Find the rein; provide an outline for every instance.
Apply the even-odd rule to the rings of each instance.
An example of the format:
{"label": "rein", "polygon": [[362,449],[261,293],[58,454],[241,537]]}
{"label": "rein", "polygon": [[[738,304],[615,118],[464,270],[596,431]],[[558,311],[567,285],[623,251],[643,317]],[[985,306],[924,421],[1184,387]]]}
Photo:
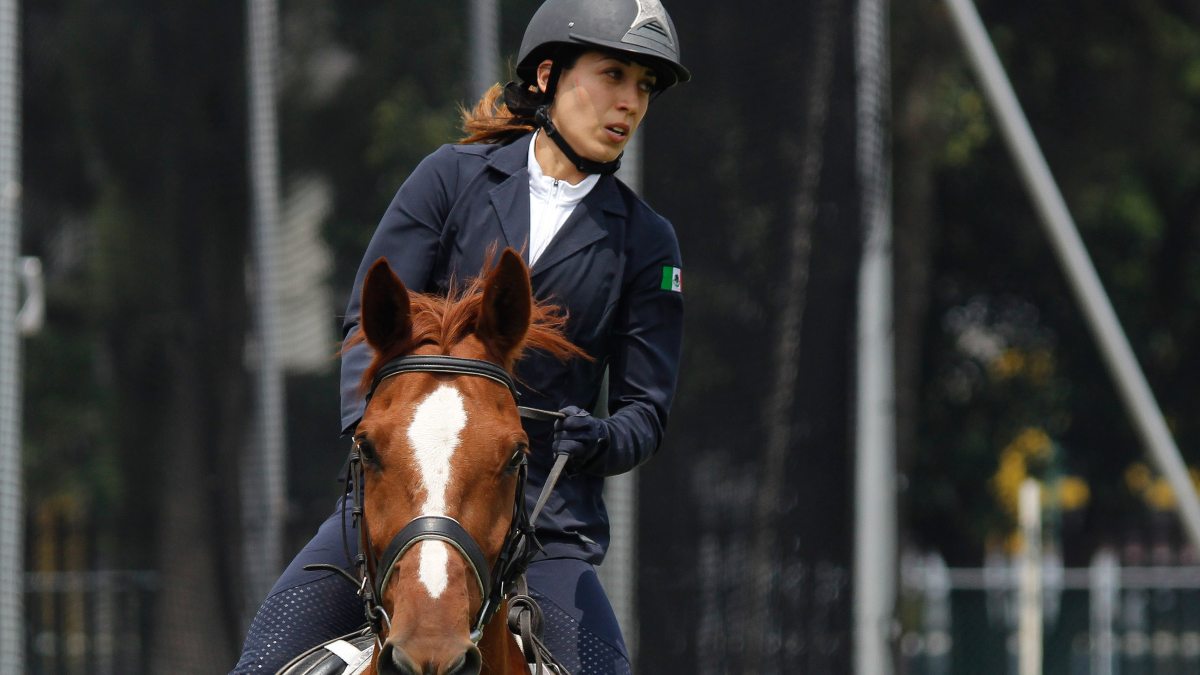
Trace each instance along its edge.
{"label": "rein", "polygon": [[[414,518],[396,534],[378,560],[371,555],[367,525],[363,510],[364,470],[360,441],[355,438],[347,470],[347,483],[354,500],[352,516],[360,531],[359,553],[356,559],[359,575],[357,579],[336,565],[324,564],[305,565],[305,569],[336,571],[357,586],[377,647],[381,649],[380,636],[385,624],[390,630],[390,619],[379,601],[398,560],[417,543],[427,540],[441,541],[450,545],[468,562],[481,593],[482,602],[472,624],[470,639],[476,644],[482,637],[483,629],[494,616],[506,597],[512,595],[508,627],[521,638],[522,650],[530,663],[555,665],[563,674],[567,672],[548,652],[538,637],[541,621],[540,610],[527,592],[524,574],[537,546],[533,525],[558,481],[568,458],[566,453],[559,453],[532,511],[526,513],[524,493],[528,470],[527,456],[520,457],[512,522],[496,562],[490,569],[480,547],[460,523],[447,516],[431,515]],[[380,382],[395,375],[417,372],[483,377],[505,386],[516,401],[518,394],[512,375],[496,364],[478,359],[435,355],[408,355],[391,360],[378,371],[366,396],[368,404]],[[542,421],[551,421],[565,417],[561,412],[516,406],[521,418]],[[343,543],[349,551],[343,516]]]}

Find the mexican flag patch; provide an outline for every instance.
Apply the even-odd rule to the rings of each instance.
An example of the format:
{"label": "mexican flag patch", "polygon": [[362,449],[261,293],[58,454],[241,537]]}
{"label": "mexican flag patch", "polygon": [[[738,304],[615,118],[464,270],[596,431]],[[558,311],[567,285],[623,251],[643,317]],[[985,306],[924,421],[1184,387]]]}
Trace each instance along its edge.
{"label": "mexican flag patch", "polygon": [[662,270],[661,290],[678,292],[682,293],[682,273],[681,269],[676,267],[664,266]]}

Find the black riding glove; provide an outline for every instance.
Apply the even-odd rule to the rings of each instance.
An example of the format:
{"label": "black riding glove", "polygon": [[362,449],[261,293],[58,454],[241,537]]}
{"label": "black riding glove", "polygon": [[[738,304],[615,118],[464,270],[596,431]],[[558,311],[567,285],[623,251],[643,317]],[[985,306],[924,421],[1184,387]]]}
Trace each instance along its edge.
{"label": "black riding glove", "polygon": [[592,416],[589,412],[574,406],[569,406],[559,411],[566,416],[556,421],[554,426],[553,449],[556,454],[569,454],[568,466],[575,471],[585,469],[607,449],[609,442],[608,428],[603,420]]}

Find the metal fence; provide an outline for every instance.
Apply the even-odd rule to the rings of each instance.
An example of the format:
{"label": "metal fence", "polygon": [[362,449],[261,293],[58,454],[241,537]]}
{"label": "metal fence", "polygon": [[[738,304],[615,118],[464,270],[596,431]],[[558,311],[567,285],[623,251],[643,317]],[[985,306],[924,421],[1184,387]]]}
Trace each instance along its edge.
{"label": "metal fence", "polygon": [[[1200,567],[1188,556],[1160,550],[1149,556],[1127,551],[1121,556],[1108,549],[1097,552],[1088,567],[1065,568],[1055,550],[1045,551],[1042,560],[1042,614],[1044,642],[1043,672],[1076,675],[1184,674],[1200,672]],[[981,568],[949,568],[937,553],[908,553],[901,560],[900,639],[901,672],[915,674],[974,673],[1017,673],[1018,572],[1015,560],[993,554]],[[1190,564],[1132,564],[1143,559],[1186,561]]]}
{"label": "metal fence", "polygon": [[107,570],[103,571],[68,571],[27,573],[25,577],[26,649],[25,672],[30,674],[81,675],[132,675],[148,672],[148,649],[142,637],[149,634],[148,625],[157,583],[156,574],[148,571]]}

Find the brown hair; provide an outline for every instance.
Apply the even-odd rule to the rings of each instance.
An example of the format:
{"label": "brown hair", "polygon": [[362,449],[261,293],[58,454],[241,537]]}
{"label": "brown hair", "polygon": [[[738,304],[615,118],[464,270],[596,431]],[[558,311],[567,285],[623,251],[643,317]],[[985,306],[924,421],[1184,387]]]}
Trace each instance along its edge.
{"label": "brown hair", "polygon": [[505,89],[496,83],[485,93],[472,109],[461,107],[462,128],[467,135],[458,142],[462,144],[484,143],[503,144],[536,129],[532,114],[514,113],[505,100]]}
{"label": "brown hair", "polygon": [[[506,86],[494,85],[485,93],[472,109],[460,107],[463,122],[462,127],[467,135],[458,142],[461,144],[483,143],[504,144],[536,129],[534,114],[538,107],[549,102],[536,84],[527,82],[513,83]],[[559,65],[559,73],[573,68],[585,50],[575,45],[558,45],[545,57]]]}

